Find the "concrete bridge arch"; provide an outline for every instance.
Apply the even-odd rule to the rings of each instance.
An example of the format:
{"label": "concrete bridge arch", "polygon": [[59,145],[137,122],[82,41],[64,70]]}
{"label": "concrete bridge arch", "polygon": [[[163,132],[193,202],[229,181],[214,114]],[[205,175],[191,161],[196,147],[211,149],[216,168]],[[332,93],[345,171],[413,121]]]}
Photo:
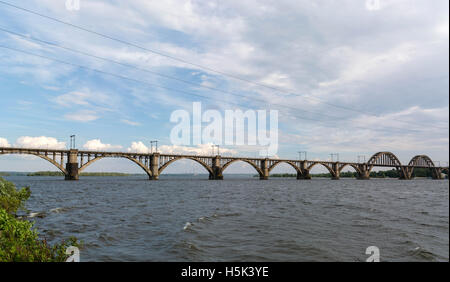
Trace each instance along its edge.
{"label": "concrete bridge arch", "polygon": [[235,159],[227,161],[225,164],[224,163],[220,169],[220,177],[224,178],[223,177],[223,173],[227,167],[228,167],[232,164],[238,162],[243,162],[248,164],[254,168],[258,173],[260,177],[260,178],[264,178],[264,173],[262,169],[256,164],[250,160],[246,159]]}
{"label": "concrete bridge arch", "polygon": [[47,161],[53,165],[57,168],[65,175],[69,174],[68,173],[66,169],[65,169],[63,165],[63,161],[60,163],[59,163],[55,160],[44,154],[40,154],[39,152],[26,151],[22,152],[18,151],[2,151],[1,153],[0,151],[0,156],[3,155],[15,155],[22,154],[35,156]]}
{"label": "concrete bridge arch", "polygon": [[212,174],[213,172],[212,167],[211,167],[206,163],[198,158],[186,156],[178,156],[166,162],[162,165],[159,167],[158,172],[160,175],[164,170],[164,169],[168,167],[171,164],[177,161],[185,159],[186,160],[190,160],[194,161],[199,164],[206,169],[209,174]]}
{"label": "concrete bridge arch", "polygon": [[422,168],[426,168],[431,170],[433,179],[442,179],[442,173],[444,170],[448,171],[448,167],[436,167],[433,161],[427,155],[418,155],[412,158],[408,165],[402,165],[398,158],[392,152],[378,152],[371,157],[368,162],[361,163],[347,162],[314,161],[300,160],[286,160],[263,158],[229,157],[215,156],[183,155],[152,153],[107,152],[95,151],[80,151],[75,149],[67,150],[22,148],[0,147],[0,155],[19,154],[24,154],[33,155],[47,161],[59,169],[65,176],[66,180],[77,180],[79,177],[79,173],[98,160],[105,158],[122,158],[127,159],[133,162],[143,169],[150,179],[158,179],[160,174],[171,164],[182,159],[189,159],[198,163],[208,171],[210,179],[218,180],[223,179],[223,172],[232,164],[236,162],[241,161],[250,165],[257,171],[261,179],[268,179],[270,171],[280,164],[285,163],[294,168],[297,173],[297,179],[311,179],[310,170],[315,166],[320,165],[326,168],[331,174],[333,179],[339,179],[341,171],[348,166],[352,167],[358,174],[360,179],[369,179],[370,171],[375,167],[390,167],[398,170],[401,179],[411,179],[415,169]]}
{"label": "concrete bridge arch", "polygon": [[326,168],[332,176],[332,178],[337,179],[339,178],[337,169],[334,169],[327,164],[328,163],[319,162],[315,162],[311,164],[307,167],[308,172],[310,172],[312,168],[313,168],[318,165],[320,165]]}
{"label": "concrete bridge arch", "polygon": [[281,164],[287,164],[293,168],[294,168],[297,173],[303,174],[300,168],[296,164],[291,161],[283,160],[282,160],[274,162],[268,169],[270,173],[275,167],[276,167]]}
{"label": "concrete bridge arch", "polygon": [[152,179],[153,174],[152,173],[148,166],[147,166],[143,163],[137,159],[129,156],[127,155],[113,155],[103,154],[105,155],[97,156],[95,157],[84,164],[81,165],[78,170],[78,173],[80,173],[92,164],[102,159],[109,158],[121,158],[129,160],[136,164],[141,168],[143,169],[150,179]]}

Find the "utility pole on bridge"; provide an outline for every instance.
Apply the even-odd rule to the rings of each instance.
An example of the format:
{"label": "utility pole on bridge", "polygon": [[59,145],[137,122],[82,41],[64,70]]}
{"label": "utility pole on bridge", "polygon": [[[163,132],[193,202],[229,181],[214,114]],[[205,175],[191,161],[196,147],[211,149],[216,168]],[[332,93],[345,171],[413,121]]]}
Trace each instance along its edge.
{"label": "utility pole on bridge", "polygon": [[299,156],[299,160],[302,160],[302,154],[306,155],[305,156],[304,160],[307,160],[307,151],[300,151],[298,152]]}
{"label": "utility pole on bridge", "polygon": [[76,135],[70,135],[70,148],[68,149],[75,149],[76,145],[75,143],[75,139]]}
{"label": "utility pole on bridge", "polygon": [[358,161],[356,162],[361,163],[361,161],[362,159],[364,164],[366,161],[365,155],[358,155],[357,159],[358,157]]}
{"label": "utility pole on bridge", "polygon": [[339,162],[339,153],[333,153],[329,155],[331,156],[331,162],[333,162],[333,157],[336,156],[337,158],[337,162]]}
{"label": "utility pole on bridge", "polygon": [[157,145],[155,146],[156,148],[155,152],[158,153],[158,141],[156,140],[152,141],[150,141],[151,147],[151,153],[153,153],[153,144]]}

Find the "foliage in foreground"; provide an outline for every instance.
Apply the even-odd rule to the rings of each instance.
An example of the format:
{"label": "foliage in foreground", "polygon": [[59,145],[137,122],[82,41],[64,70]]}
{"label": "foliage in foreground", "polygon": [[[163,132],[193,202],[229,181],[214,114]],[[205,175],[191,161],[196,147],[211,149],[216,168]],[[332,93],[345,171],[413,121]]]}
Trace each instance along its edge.
{"label": "foliage in foreground", "polygon": [[0,177],[0,209],[4,209],[7,213],[14,214],[16,213],[18,209],[23,209],[25,201],[28,199],[31,193],[29,187],[25,187],[20,190],[17,190],[14,184],[8,181],[7,181]]}
{"label": "foliage in foreground", "polygon": [[0,262],[62,262],[66,260],[68,256],[64,251],[70,246],[78,246],[79,244],[75,238],[71,238],[66,242],[60,244],[50,245],[44,240],[39,239],[38,232],[33,227],[33,223],[26,220],[18,219],[15,214],[18,209],[23,209],[24,203],[30,196],[30,192],[29,188],[24,188],[17,190],[14,184],[5,180],[0,177]]}

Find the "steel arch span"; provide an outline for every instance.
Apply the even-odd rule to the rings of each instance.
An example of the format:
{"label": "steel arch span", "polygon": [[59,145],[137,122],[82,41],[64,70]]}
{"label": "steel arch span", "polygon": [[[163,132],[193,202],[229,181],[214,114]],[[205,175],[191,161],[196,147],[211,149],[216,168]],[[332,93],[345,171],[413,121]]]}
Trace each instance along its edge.
{"label": "steel arch span", "polygon": [[400,179],[409,179],[409,174],[408,169],[403,166],[397,156],[390,152],[378,152],[371,157],[367,163],[368,165],[368,172],[370,173],[374,166],[388,167],[392,167],[396,168],[400,175]]}
{"label": "steel arch span", "polygon": [[374,165],[375,166],[386,166],[397,167],[401,167],[402,165],[397,156],[390,152],[378,152],[371,157],[367,163],[372,169]]}
{"label": "steel arch span", "polygon": [[432,178],[436,179],[440,179],[441,177],[441,171],[437,169],[434,163],[431,159],[431,158],[425,155],[417,155],[411,159],[408,165],[408,176],[410,179],[413,178],[414,174],[414,170],[418,168],[425,168],[430,170],[432,174]]}
{"label": "steel arch span", "polygon": [[409,166],[414,166],[431,167],[435,167],[435,165],[432,160],[428,156],[424,155],[417,155],[411,159],[408,165]]}

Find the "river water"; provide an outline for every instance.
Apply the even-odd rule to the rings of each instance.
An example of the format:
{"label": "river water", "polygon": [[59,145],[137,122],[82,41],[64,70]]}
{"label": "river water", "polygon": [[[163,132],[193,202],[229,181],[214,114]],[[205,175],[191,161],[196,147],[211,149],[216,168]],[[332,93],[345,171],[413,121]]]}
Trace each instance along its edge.
{"label": "river water", "polygon": [[19,186],[30,186],[32,195],[27,204],[29,219],[34,221],[41,235],[52,243],[74,235],[85,243],[81,253],[81,261],[365,261],[368,256],[365,252],[368,246],[379,247],[381,261],[449,261],[449,184],[447,180],[414,180],[410,181],[375,179],[367,181],[344,179],[337,181],[326,179],[301,180],[291,179],[273,179],[264,181],[248,176],[226,175],[224,181],[211,181],[201,175],[196,177],[184,176],[164,176],[158,181],[147,181],[144,176],[116,177],[85,177],[76,182],[69,182],[57,177],[38,177],[16,176],[4,177]]}

